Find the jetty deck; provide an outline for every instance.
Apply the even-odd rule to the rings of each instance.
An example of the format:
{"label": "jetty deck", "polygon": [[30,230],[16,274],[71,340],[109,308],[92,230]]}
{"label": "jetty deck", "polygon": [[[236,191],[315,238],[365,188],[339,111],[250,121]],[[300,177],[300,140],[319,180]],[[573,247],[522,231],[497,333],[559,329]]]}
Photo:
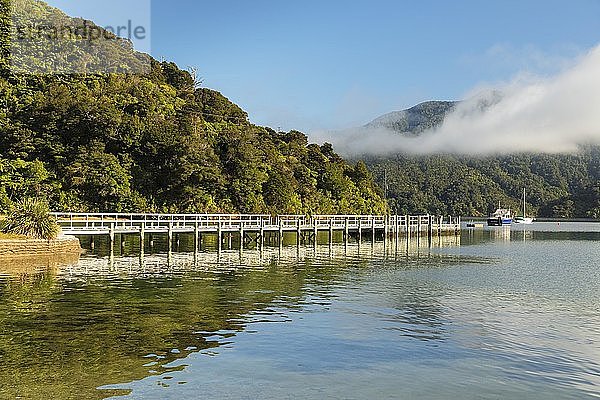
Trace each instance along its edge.
{"label": "jetty deck", "polygon": [[374,242],[378,236],[385,239],[393,237],[447,235],[454,235],[460,232],[460,218],[428,215],[409,216],[411,215],[279,215],[275,216],[259,214],[136,214],[114,213],[53,213],[64,234],[73,235],[108,235],[113,243],[116,234],[137,234],[143,242],[147,234],[167,234],[171,240],[173,235],[185,233],[194,234],[198,244],[203,234],[216,234],[220,239],[227,235],[237,234],[242,238],[241,243],[253,241],[262,246],[266,235],[275,236],[280,243],[285,232],[295,232],[298,244],[302,241],[315,241],[319,232],[328,231],[330,243],[335,232],[343,232],[345,241],[353,234],[361,241],[364,235],[370,235]]}
{"label": "jetty deck", "polygon": [[269,215],[233,214],[136,214],[111,213],[53,213],[65,234],[78,235],[106,235],[112,232],[121,234],[152,233],[162,233],[175,232],[179,233],[230,232],[266,232],[327,231],[325,230],[356,232],[381,230],[385,233],[426,233],[433,231],[444,233],[456,233],[460,228],[460,218],[425,215],[416,216],[400,215],[317,215],[313,216],[295,215],[283,215],[273,216]]}

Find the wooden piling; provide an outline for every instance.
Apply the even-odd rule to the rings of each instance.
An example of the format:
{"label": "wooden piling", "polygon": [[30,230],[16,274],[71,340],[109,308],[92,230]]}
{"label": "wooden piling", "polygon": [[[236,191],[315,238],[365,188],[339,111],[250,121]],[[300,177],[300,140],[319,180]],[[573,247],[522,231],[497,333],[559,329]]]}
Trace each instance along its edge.
{"label": "wooden piling", "polygon": [[389,231],[389,216],[386,215],[384,218],[384,241],[387,240]]}
{"label": "wooden piling", "polygon": [[262,251],[263,248],[265,243],[265,239],[264,235],[265,235],[264,227],[262,226],[261,226],[259,235],[260,235],[259,241],[259,246]]}
{"label": "wooden piling", "polygon": [[172,252],[173,232],[173,224],[170,222],[168,226],[168,252],[170,253]]}
{"label": "wooden piling", "polygon": [[240,226],[240,250],[243,250],[245,237],[244,227],[243,222]]}
{"label": "wooden piling", "polygon": [[344,230],[344,242],[347,246],[349,239],[349,220],[347,216],[345,219],[344,225],[345,223]]}
{"label": "wooden piling", "polygon": [[376,239],[376,226],[375,217],[373,216],[371,216],[371,221],[372,239],[372,243],[375,243]]}
{"label": "wooden piling", "polygon": [[433,217],[429,215],[427,216],[428,222],[428,230],[427,228],[428,239],[430,243],[433,235]]}
{"label": "wooden piling", "polygon": [[362,241],[362,220],[363,219],[359,218],[358,223],[358,243],[360,244]]}
{"label": "wooden piling", "polygon": [[109,233],[109,237],[110,245],[111,249],[113,249],[115,240],[115,224],[113,223],[110,224]]}
{"label": "wooden piling", "polygon": [[194,229],[194,252],[196,253],[200,251],[200,234],[199,223],[196,221]]}
{"label": "wooden piling", "polygon": [[223,222],[219,221],[217,231],[217,238],[218,248],[218,252],[221,253],[222,249],[222,223]]}
{"label": "wooden piling", "polygon": [[278,243],[280,247],[282,246],[283,242],[283,222],[281,218],[278,218],[279,232],[278,239]]}
{"label": "wooden piling", "polygon": [[388,235],[389,230],[388,223],[388,218],[386,215],[384,218],[384,232],[383,236],[384,248],[384,253],[387,253]]}

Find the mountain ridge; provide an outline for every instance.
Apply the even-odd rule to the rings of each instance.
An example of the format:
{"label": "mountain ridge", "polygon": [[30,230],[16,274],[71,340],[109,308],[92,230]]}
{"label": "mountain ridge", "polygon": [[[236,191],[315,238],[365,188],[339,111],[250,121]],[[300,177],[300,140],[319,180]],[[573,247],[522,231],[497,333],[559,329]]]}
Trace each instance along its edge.
{"label": "mountain ridge", "polygon": [[404,110],[391,112],[383,115],[364,125],[364,128],[384,128],[408,136],[417,136],[429,129],[434,128],[442,124],[446,115],[453,111],[460,102],[458,101],[438,101],[433,100],[420,103],[410,108]]}

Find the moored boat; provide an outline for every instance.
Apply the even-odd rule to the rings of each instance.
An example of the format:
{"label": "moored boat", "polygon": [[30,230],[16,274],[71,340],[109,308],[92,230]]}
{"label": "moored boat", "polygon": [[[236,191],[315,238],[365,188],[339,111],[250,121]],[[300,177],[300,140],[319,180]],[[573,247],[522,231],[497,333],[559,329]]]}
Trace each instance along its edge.
{"label": "moored boat", "polygon": [[513,220],[511,210],[507,209],[498,208],[487,220],[488,226],[502,226],[511,225]]}
{"label": "moored boat", "polygon": [[522,216],[518,216],[514,218],[514,222],[518,224],[533,224],[534,220],[534,218],[526,216],[526,191],[527,190],[523,189],[523,199],[522,204],[523,210],[523,214]]}

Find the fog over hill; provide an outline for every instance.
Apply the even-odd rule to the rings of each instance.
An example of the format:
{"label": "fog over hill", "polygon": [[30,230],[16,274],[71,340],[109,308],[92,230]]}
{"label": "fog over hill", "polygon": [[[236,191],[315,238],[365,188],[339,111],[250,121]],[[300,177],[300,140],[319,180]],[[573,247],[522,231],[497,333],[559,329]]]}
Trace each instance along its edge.
{"label": "fog over hill", "polygon": [[600,217],[600,114],[598,110],[600,97],[600,48],[594,48],[571,68],[552,78],[519,78],[494,90],[482,90],[462,101],[427,101],[406,110],[389,113],[361,127],[339,132],[321,133],[320,140],[331,140],[340,152],[365,161],[380,185],[385,187],[392,210],[402,213],[419,211],[436,214],[485,215],[494,210],[499,202],[518,211],[523,189],[527,190],[528,213],[541,217]]}
{"label": "fog over hill", "polygon": [[466,100],[458,103],[450,102],[427,102],[407,110],[388,114],[362,127],[335,132],[316,132],[312,137],[318,141],[330,141],[343,153],[356,156],[363,154],[377,155],[398,153],[419,154],[450,153],[468,155],[486,155],[531,152],[538,153],[572,153],[577,151],[581,145],[600,144],[600,114],[598,107],[600,100],[600,47],[596,47],[574,62],[572,67],[552,77],[539,77],[520,75],[510,82],[491,89],[478,90],[466,96]]}
{"label": "fog over hill", "polygon": [[[448,147],[436,154],[396,149],[393,145],[399,143],[424,146],[432,141],[457,120],[476,120],[500,105],[506,98],[498,92],[492,92],[486,97],[479,97],[478,101],[454,102],[425,102],[409,109],[384,115],[354,132],[354,139],[361,139],[360,134],[373,133],[382,139],[384,134],[389,136],[388,148],[382,149],[363,146],[360,152],[355,152],[354,157],[363,159],[376,176],[377,181],[386,191],[392,210],[402,213],[418,211],[436,214],[485,215],[492,211],[500,201],[504,206],[519,210],[523,187],[527,190],[528,212],[539,217],[600,217],[600,146],[587,144],[578,144],[575,137],[573,143],[575,151],[559,152],[560,148],[552,148],[557,152],[525,151],[515,148],[512,143],[502,144],[506,137],[499,133],[499,146],[497,152],[469,154],[451,151],[457,148]],[[469,145],[476,148],[489,143],[490,138],[482,134],[474,138]],[[550,144],[557,145],[557,137],[548,136]],[[339,144],[344,152],[357,142],[350,141],[345,148]]]}

